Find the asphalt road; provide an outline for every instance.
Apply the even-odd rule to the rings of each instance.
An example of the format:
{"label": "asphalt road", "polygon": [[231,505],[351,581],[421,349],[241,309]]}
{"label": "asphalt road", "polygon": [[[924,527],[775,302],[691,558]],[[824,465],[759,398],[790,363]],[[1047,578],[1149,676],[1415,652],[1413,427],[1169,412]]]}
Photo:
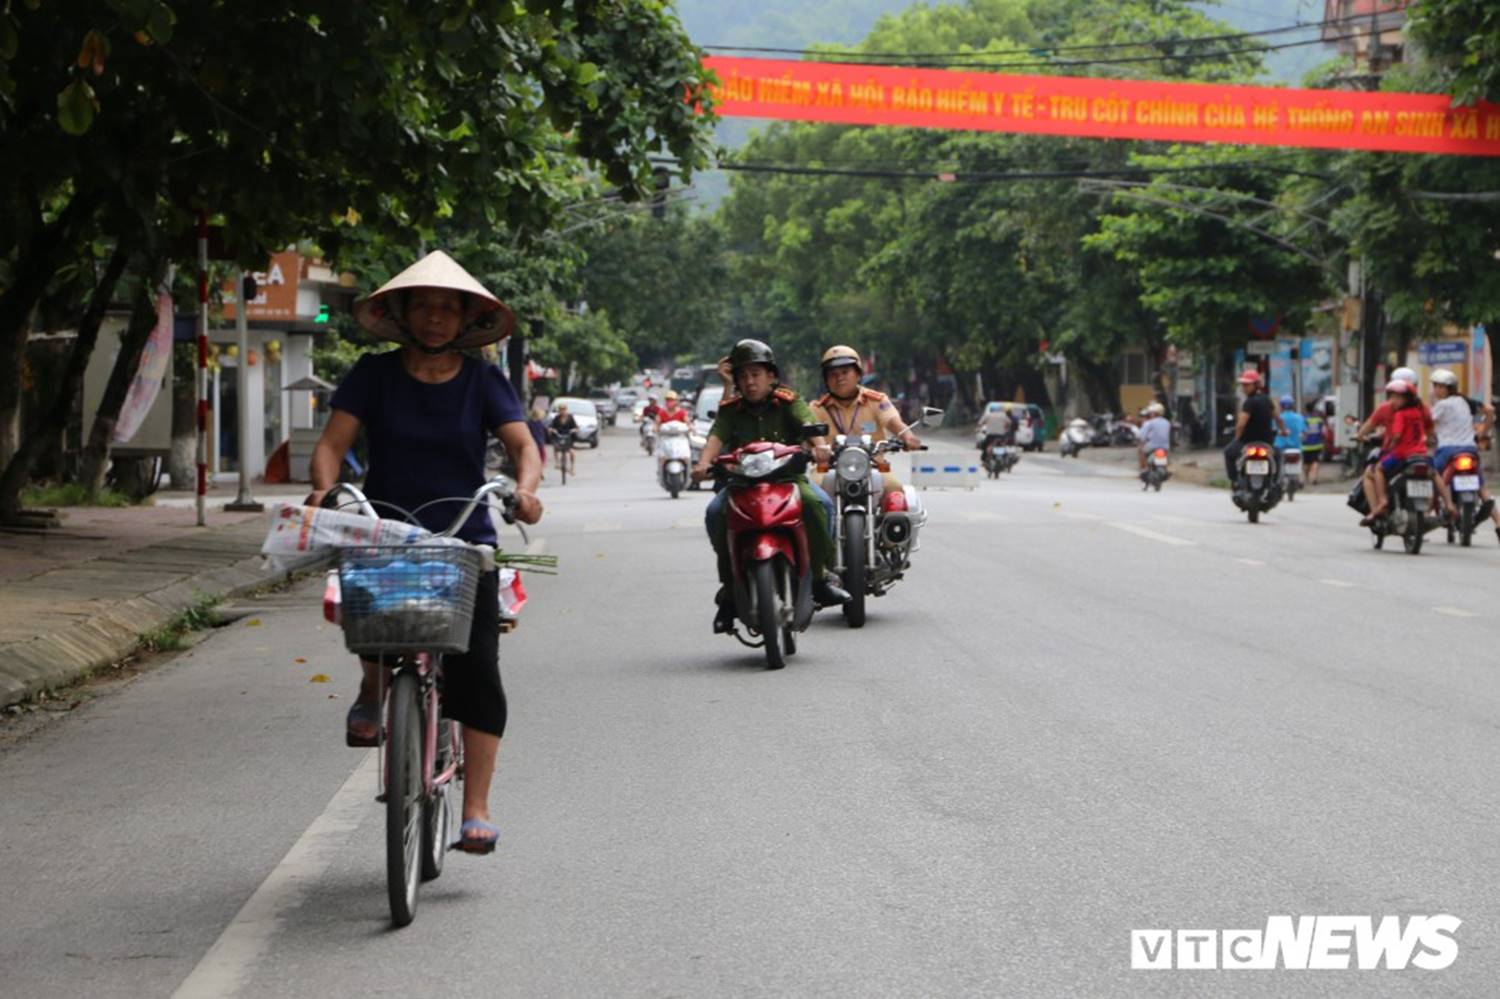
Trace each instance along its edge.
{"label": "asphalt road", "polygon": [[[1303,496],[1250,527],[1221,491],[1176,485],[1149,496],[1115,469],[1028,455],[1016,473],[971,492],[928,491],[931,521],[909,580],[873,605],[864,631],[820,617],[785,672],[764,672],[757,653],[710,634],[712,565],[700,524],[705,493],[669,500],[625,427],[579,458],[578,478],[546,488],[545,548],[562,559],[562,576],[535,579],[521,629],[501,642],[512,713],[495,794],[503,846],[489,859],[452,854],[409,929],[389,930],[372,754],[342,747],[342,717],[355,687],[354,664],[318,613],[319,581],[273,596],[171,663],[0,753],[0,994],[19,996],[679,996],[1494,995],[1500,976],[1496,760],[1500,753],[1493,597],[1500,552],[1491,533],[1465,551],[1434,541],[1421,557],[1373,550],[1337,496]],[[1455,962],[1441,971],[1132,971],[1132,929],[1263,928],[1272,915],[1437,915],[1460,917]]]}

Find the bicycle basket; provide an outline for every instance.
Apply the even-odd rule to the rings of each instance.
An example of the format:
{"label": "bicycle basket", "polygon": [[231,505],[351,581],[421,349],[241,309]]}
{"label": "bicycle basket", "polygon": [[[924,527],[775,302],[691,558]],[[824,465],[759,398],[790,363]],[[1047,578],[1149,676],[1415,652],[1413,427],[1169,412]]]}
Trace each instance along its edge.
{"label": "bicycle basket", "polygon": [[458,654],[468,649],[479,574],[484,570],[481,552],[466,545],[409,545],[340,548],[339,553],[339,579],[342,592],[342,624],[347,650],[363,656],[422,651]]}

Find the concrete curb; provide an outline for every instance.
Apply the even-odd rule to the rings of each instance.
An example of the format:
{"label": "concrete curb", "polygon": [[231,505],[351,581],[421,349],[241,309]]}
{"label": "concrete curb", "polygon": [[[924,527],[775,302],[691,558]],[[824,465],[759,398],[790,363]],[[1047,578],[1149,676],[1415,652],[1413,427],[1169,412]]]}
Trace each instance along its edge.
{"label": "concrete curb", "polygon": [[[179,575],[136,593],[84,600],[77,605],[76,616],[65,626],[54,625],[32,637],[0,644],[0,707],[8,706],[40,693],[75,681],[134,652],[142,636],[161,627],[205,599],[233,597],[264,586],[284,582],[295,573],[326,563],[327,554],[318,552],[278,570],[264,567],[260,555],[244,557],[216,567]],[[152,555],[162,556],[196,546],[168,543],[125,554],[112,571],[100,570],[99,576],[151,577]]]}

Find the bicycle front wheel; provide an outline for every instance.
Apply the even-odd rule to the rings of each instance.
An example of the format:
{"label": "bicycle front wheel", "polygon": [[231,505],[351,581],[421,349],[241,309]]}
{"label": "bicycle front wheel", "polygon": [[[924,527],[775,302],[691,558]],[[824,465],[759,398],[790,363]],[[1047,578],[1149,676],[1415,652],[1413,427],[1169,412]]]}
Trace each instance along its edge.
{"label": "bicycle front wheel", "polygon": [[423,725],[419,684],[415,673],[403,670],[396,673],[390,694],[387,739],[386,836],[388,891],[392,920],[396,927],[407,926],[415,918],[421,866],[424,776],[422,770]]}

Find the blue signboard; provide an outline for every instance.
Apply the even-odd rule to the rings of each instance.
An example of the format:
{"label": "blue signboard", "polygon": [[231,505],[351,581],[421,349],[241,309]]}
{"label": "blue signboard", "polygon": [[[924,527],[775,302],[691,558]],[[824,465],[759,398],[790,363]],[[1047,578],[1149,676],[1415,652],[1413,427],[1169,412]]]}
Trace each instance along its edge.
{"label": "blue signboard", "polygon": [[1459,364],[1467,362],[1469,355],[1469,345],[1463,341],[1447,341],[1443,342],[1423,343],[1418,345],[1418,352],[1421,363],[1428,366],[1447,364]]}

